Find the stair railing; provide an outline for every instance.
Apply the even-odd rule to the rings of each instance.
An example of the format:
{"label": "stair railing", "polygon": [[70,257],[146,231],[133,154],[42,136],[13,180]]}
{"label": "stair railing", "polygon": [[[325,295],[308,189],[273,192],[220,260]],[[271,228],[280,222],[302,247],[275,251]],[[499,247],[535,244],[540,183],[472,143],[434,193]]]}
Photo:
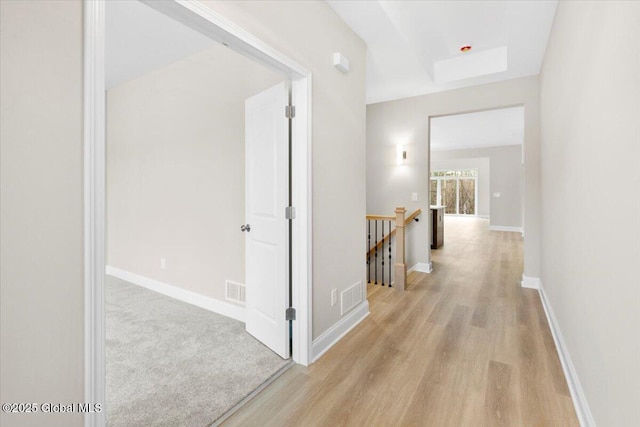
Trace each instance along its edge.
{"label": "stair railing", "polygon": [[[396,207],[394,215],[366,215],[368,248],[366,256],[367,268],[367,281],[375,285],[388,286],[394,286],[398,289],[405,290],[407,273],[405,250],[405,227],[413,220],[418,221],[418,216],[422,213],[420,208],[406,218],[406,209],[402,207]],[[392,253],[395,257],[395,262],[392,262]]]}

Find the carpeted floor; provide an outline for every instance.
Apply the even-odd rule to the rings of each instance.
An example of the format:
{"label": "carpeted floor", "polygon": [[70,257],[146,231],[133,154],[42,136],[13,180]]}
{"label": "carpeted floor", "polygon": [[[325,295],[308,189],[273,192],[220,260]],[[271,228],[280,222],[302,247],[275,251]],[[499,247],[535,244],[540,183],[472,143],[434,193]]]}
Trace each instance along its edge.
{"label": "carpeted floor", "polygon": [[106,341],[107,425],[112,426],[207,426],[216,420],[288,363],[245,332],[243,323],[173,299],[112,277],[106,276]]}

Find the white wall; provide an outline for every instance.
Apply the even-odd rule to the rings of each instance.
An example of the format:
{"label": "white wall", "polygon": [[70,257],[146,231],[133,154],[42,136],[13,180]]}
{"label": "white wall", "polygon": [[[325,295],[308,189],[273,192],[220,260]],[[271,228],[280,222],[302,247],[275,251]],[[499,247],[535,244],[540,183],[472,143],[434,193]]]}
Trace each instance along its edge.
{"label": "white wall", "polygon": [[543,200],[542,281],[596,424],[601,427],[640,426],[640,207],[640,2],[607,2],[559,2],[541,76],[542,132],[542,190]]}
{"label": "white wall", "polygon": [[[479,197],[481,202],[490,203],[490,226],[522,228],[522,208],[523,204],[522,185],[522,145],[489,147],[482,148],[445,151],[432,151],[431,165],[433,169],[464,159],[490,158],[490,176],[488,192],[484,193],[482,182],[479,183]],[[492,195],[497,192],[501,193],[499,199]],[[478,210],[482,214],[482,203]],[[486,193],[486,199],[481,196]]]}
{"label": "white wall", "polygon": [[[82,3],[75,1],[0,1],[0,328],[0,402],[70,403],[83,401],[83,208],[82,97]],[[0,415],[0,425],[15,427],[41,425],[66,427],[83,425],[82,416],[77,414],[8,414],[3,411]]]}
{"label": "white wall", "polygon": [[[247,98],[283,80],[281,76],[221,45],[193,55],[110,89],[107,95],[107,265],[186,289],[216,299],[225,300],[225,279],[244,284],[244,235],[239,228],[245,217],[244,103]],[[160,258],[166,258],[166,269],[161,269]]]}
{"label": "white wall", "polygon": [[[389,212],[395,206],[406,206],[411,212],[416,208],[428,209],[429,142],[429,117],[448,115],[456,113],[486,110],[508,106],[525,105],[524,152],[524,209],[525,217],[524,264],[525,275],[532,277],[540,277],[540,248],[539,129],[539,82],[537,77],[527,77],[507,81],[369,105],[367,107],[367,211],[371,213]],[[423,243],[418,242],[412,250],[420,262],[429,261],[428,232],[426,228],[427,221],[421,221],[422,228],[416,227],[414,232]],[[408,152],[407,164],[400,166],[395,165],[395,147],[398,142],[404,142]],[[411,192],[419,192],[419,202],[411,202]]]}

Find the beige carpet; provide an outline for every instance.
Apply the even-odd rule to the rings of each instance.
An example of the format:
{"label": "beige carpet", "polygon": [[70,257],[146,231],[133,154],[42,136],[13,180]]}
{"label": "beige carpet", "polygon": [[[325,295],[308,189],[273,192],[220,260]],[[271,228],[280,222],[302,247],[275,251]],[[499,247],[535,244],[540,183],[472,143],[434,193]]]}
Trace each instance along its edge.
{"label": "beige carpet", "polygon": [[108,426],[209,426],[288,363],[245,332],[243,323],[173,299],[132,284],[107,276],[106,283],[106,322],[107,422]]}

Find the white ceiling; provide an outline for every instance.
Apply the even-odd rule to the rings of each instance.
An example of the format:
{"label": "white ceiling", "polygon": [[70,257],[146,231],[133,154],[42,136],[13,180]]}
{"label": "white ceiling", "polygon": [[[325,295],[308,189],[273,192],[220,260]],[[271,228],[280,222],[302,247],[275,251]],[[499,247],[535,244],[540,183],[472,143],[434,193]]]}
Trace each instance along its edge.
{"label": "white ceiling", "polygon": [[142,76],[148,72],[179,60],[185,57],[215,46],[220,46],[215,41],[170,18],[138,1],[126,0],[111,0],[106,2],[106,88],[110,89],[126,81]]}
{"label": "white ceiling", "polygon": [[432,118],[430,125],[431,150],[436,151],[515,145],[522,144],[524,136],[524,107],[514,107],[487,111]]}
{"label": "white ceiling", "polygon": [[[538,74],[541,66],[555,12],[557,1],[481,1],[382,1],[326,0],[338,14],[367,44],[367,104]],[[470,52],[464,53],[459,50],[464,45],[474,46]]]}

